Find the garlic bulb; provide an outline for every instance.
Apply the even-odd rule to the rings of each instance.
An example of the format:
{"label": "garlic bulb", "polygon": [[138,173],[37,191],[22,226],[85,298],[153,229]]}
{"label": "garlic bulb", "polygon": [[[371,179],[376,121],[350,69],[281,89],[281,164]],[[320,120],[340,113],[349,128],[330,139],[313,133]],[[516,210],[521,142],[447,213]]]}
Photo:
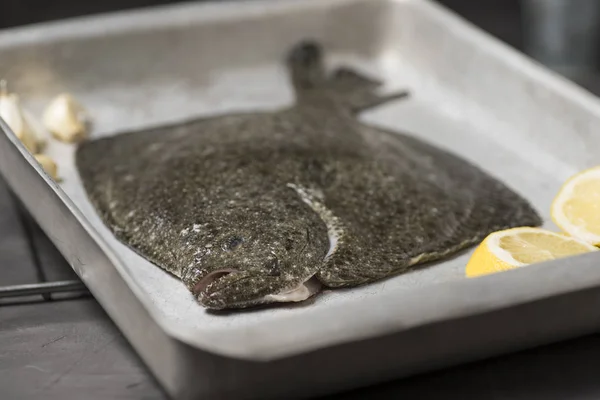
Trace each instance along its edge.
{"label": "garlic bulb", "polygon": [[46,172],[49,175],[56,181],[58,180],[57,167],[56,163],[48,156],[43,154],[35,154],[34,157]]}
{"label": "garlic bulb", "polygon": [[72,143],[84,139],[87,134],[87,117],[84,109],[70,94],[64,93],[53,99],[44,112],[43,117],[43,124],[52,134],[56,139],[68,143]]}
{"label": "garlic bulb", "polygon": [[36,138],[36,136],[23,113],[18,96],[13,93],[9,93],[6,88],[6,81],[0,81],[0,116],[7,124],[18,138],[31,153],[38,153],[38,144]]}

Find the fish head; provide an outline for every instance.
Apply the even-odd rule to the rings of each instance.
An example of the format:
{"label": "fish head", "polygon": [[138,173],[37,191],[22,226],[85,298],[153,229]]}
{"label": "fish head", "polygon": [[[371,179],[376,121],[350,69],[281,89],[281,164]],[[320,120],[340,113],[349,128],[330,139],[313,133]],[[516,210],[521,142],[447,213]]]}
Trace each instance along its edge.
{"label": "fish head", "polygon": [[201,305],[209,309],[241,308],[269,303],[303,301],[318,292],[320,286],[314,276],[323,261],[329,246],[326,230],[320,220],[310,213],[294,213],[287,205],[287,210],[282,210],[280,216],[275,210],[266,210],[258,212],[228,213],[228,217],[214,222],[210,241],[202,250],[203,255],[184,280]]}

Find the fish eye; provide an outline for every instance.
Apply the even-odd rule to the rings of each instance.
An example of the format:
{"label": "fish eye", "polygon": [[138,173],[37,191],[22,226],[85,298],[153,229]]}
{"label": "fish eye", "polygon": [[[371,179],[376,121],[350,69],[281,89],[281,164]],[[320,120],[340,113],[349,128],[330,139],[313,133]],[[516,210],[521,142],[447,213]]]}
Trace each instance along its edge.
{"label": "fish eye", "polygon": [[276,258],[269,260],[266,265],[267,272],[269,276],[280,276],[281,272],[279,268],[279,260]]}
{"label": "fish eye", "polygon": [[290,251],[293,249],[294,243],[293,239],[289,238],[286,238],[285,240],[284,247],[286,251]]}
{"label": "fish eye", "polygon": [[224,245],[224,250],[234,250],[240,246],[243,242],[243,238],[242,238],[238,236],[232,236]]}

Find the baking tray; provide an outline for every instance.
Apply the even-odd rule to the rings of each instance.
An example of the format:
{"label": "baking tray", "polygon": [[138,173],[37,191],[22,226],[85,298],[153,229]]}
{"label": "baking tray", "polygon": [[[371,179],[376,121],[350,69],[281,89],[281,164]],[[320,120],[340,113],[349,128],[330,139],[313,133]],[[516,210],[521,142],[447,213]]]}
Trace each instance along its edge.
{"label": "baking tray", "polygon": [[[550,202],[563,181],[574,172],[596,164],[600,138],[593,128],[600,125],[600,105],[594,96],[539,66],[431,1],[415,0],[334,0],[278,1],[271,0],[171,6],[13,29],[0,33],[0,71],[29,108],[38,115],[51,97],[65,90],[74,94],[88,109],[94,120],[92,137],[234,110],[270,109],[290,104],[294,100],[281,60],[296,42],[310,37],[323,43],[331,66],[344,63],[385,80],[385,90],[409,89],[411,97],[360,115],[363,121],[413,134],[459,154],[482,167],[530,200],[547,221]],[[238,313],[210,314],[195,303],[184,286],[116,241],[100,221],[85,196],[73,164],[73,146],[52,142],[47,152],[58,161],[62,182],[56,185],[42,171],[4,123],[0,122],[0,172],[41,226],[173,398],[291,398],[330,393],[593,332],[600,326],[600,255],[589,254],[476,279],[464,279],[464,266],[473,249],[442,263],[364,287],[325,293],[306,305],[269,308]]]}

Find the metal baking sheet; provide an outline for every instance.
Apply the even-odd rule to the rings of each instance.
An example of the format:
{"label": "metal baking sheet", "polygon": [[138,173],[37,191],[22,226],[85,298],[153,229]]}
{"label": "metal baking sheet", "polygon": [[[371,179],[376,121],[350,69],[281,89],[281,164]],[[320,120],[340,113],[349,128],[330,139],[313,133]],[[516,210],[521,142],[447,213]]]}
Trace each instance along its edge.
{"label": "metal baking sheet", "polygon": [[[281,61],[290,47],[306,37],[320,41],[327,51],[329,65],[347,64],[386,81],[383,90],[410,89],[412,98],[380,107],[360,117],[366,122],[408,132],[450,150],[481,166],[530,200],[548,222],[549,204],[563,181],[574,172],[596,164],[600,135],[593,131],[600,121],[600,104],[592,95],[546,70],[432,2],[421,0],[324,0],[290,1],[261,0],[212,4],[185,4],[13,29],[0,33],[0,70],[27,107],[38,115],[52,96],[65,91],[72,93],[87,107],[94,121],[92,137],[196,117],[242,110],[261,110],[287,106],[294,99]],[[51,182],[1,121],[0,169],[10,185],[125,335],[169,394],[175,398],[266,398],[301,397],[334,392],[595,331],[600,325],[600,271],[598,254],[585,255],[476,279],[464,279],[464,266],[473,250],[420,270],[364,287],[323,293],[308,304],[215,315],[203,310],[180,283],[118,242],[101,223],[86,197],[73,164],[73,146],[52,141],[47,152],[57,160],[62,183]]]}

